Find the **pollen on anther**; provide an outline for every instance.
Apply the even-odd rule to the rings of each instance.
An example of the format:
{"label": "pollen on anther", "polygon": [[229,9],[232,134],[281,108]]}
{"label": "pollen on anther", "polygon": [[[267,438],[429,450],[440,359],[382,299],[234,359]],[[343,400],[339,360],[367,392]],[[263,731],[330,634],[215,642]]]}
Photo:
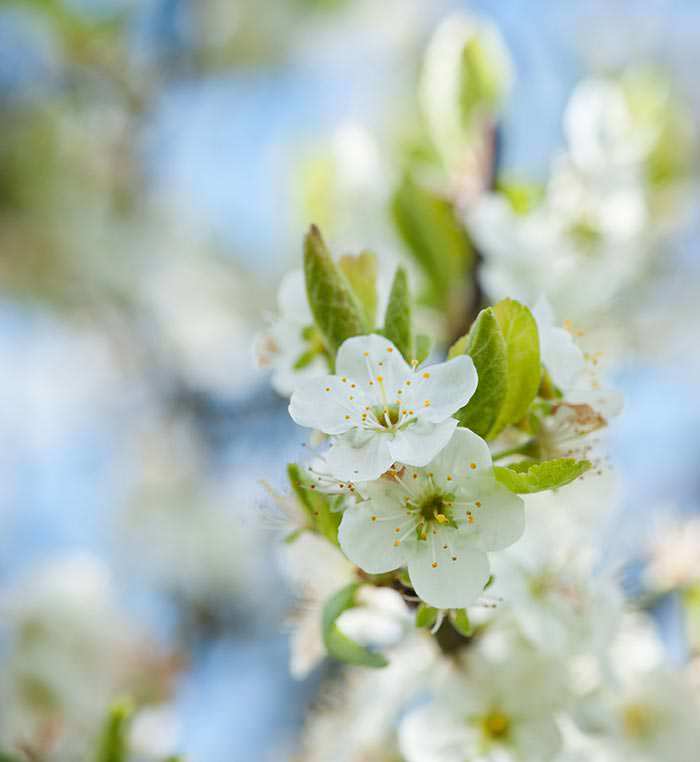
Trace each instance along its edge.
{"label": "pollen on anther", "polygon": [[426,379],[430,378],[430,373],[428,372],[424,372],[422,375],[423,378]]}
{"label": "pollen on anther", "polygon": [[452,475],[447,475],[447,481],[452,481],[453,479]]}
{"label": "pollen on anther", "polygon": [[312,490],[316,489],[316,485],[314,484],[309,484],[311,490],[312,488]]}
{"label": "pollen on anther", "polygon": [[426,400],[428,399],[424,400],[424,407],[429,407],[431,403],[430,404],[430,400]]}
{"label": "pollen on anther", "polygon": [[395,540],[393,544],[395,547],[399,547],[401,543],[402,542],[398,539],[396,540]]}
{"label": "pollen on anther", "polygon": [[362,354],[366,357],[370,356],[369,355],[369,352],[366,351]]}
{"label": "pollen on anther", "polygon": [[470,462],[470,468],[473,470],[477,468],[477,464],[472,462],[471,464]]}
{"label": "pollen on anther", "polygon": [[377,382],[381,383],[383,380],[383,376],[379,375],[376,378]]}
{"label": "pollen on anther", "polygon": [[408,386],[410,386],[412,382],[410,381],[412,380],[406,380],[405,384]]}
{"label": "pollen on anther", "polygon": [[401,529],[400,527],[396,527],[394,531],[397,533],[398,533],[402,530]]}
{"label": "pollen on anther", "polygon": [[476,502],[475,500],[475,506],[477,507],[481,507],[481,503],[478,499]]}
{"label": "pollen on anther", "polygon": [[353,395],[349,395],[349,399],[350,401],[354,400],[354,396]]}
{"label": "pollen on anther", "polygon": [[330,392],[331,390],[331,388],[330,387],[326,387],[325,390],[326,392]]}
{"label": "pollen on anther", "polygon": [[452,561],[456,561],[457,560],[457,556],[452,556],[451,559]]}
{"label": "pollen on anther", "polygon": [[349,415],[345,415],[345,420],[350,420],[350,416]]}
{"label": "pollen on anther", "polygon": [[393,347],[388,347],[386,351],[390,353],[393,352]]}
{"label": "pollen on anther", "polygon": [[372,522],[376,522],[377,521],[377,517],[376,515],[372,515],[370,518]]}
{"label": "pollen on anther", "polygon": [[346,378],[348,377],[342,377],[341,380],[341,382],[346,383],[348,379]]}
{"label": "pollen on anther", "polygon": [[413,472],[412,477],[414,480],[418,478],[418,476],[416,472]]}
{"label": "pollen on anther", "polygon": [[431,566],[432,566],[433,570],[434,569],[438,567],[438,562],[432,562]]}

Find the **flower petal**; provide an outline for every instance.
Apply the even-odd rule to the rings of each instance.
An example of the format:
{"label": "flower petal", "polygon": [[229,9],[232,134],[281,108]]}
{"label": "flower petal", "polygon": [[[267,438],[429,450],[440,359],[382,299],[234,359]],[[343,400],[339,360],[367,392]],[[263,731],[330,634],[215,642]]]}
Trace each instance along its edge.
{"label": "flower petal", "polygon": [[400,722],[398,738],[400,750],[403,758],[408,762],[436,762],[464,762],[467,750],[474,744],[470,742],[470,731],[466,723],[460,722],[451,714],[435,704],[427,704],[412,711]]}
{"label": "flower petal", "polygon": [[457,419],[449,418],[438,424],[431,423],[423,420],[419,420],[400,431],[389,441],[389,448],[394,461],[418,467],[424,466],[434,458],[449,442],[458,424]]}
{"label": "flower petal", "polygon": [[538,718],[526,719],[515,724],[512,743],[522,759],[535,759],[542,762],[548,762],[556,756],[562,747],[562,735],[551,715]]}
{"label": "flower petal", "polygon": [[554,325],[554,315],[550,303],[542,296],[531,311],[537,323],[540,345],[542,363],[547,369],[554,383],[562,389],[568,389],[583,372],[585,368],[585,359],[583,353],[567,330]]}
{"label": "flower petal", "polygon": [[494,480],[487,490],[479,493],[478,497],[479,507],[475,507],[472,511],[474,523],[469,525],[479,546],[485,550],[501,550],[513,544],[522,536],[525,526],[525,518],[524,501]]}
{"label": "flower petal", "polygon": [[292,321],[303,327],[314,323],[307,298],[304,274],[300,268],[287,273],[282,280],[279,287],[277,300],[280,314],[285,321]]}
{"label": "flower petal", "polygon": [[[396,527],[408,526],[407,519],[402,517],[397,520],[403,524],[390,520],[382,520],[398,512],[401,506],[390,500],[377,499],[364,501],[346,509],[344,513],[339,527],[338,538],[341,548],[348,558],[367,573],[376,574],[387,572],[400,567],[404,562],[403,545],[396,546],[395,542],[399,533],[395,531]],[[373,521],[372,516],[378,517]]]}
{"label": "flower petal", "polygon": [[[488,445],[483,439],[469,429],[461,428],[456,429],[447,446],[433,459],[429,465],[437,481],[445,486],[474,479],[476,489],[477,481],[487,478],[489,485],[493,479],[493,475],[491,455]],[[448,480],[448,476],[453,477]]]}
{"label": "flower petal", "polygon": [[359,336],[348,339],[339,348],[336,360],[336,373],[360,383],[367,389],[370,381],[376,404],[394,403],[397,397],[397,391],[404,388],[404,382],[412,376],[412,370],[393,343],[380,335],[372,334],[365,336]]}
{"label": "flower petal", "polygon": [[472,360],[468,355],[462,355],[446,362],[428,367],[415,373],[406,404],[425,420],[437,423],[446,419],[466,404],[475,392],[478,381],[477,373]]}
{"label": "flower petal", "polygon": [[430,605],[439,608],[463,608],[473,603],[482,592],[489,577],[489,563],[486,554],[474,545],[462,532],[450,528],[436,530],[436,534],[429,536],[428,540],[414,543],[406,549],[409,575],[413,586],[418,596]]}
{"label": "flower petal", "polygon": [[340,434],[361,425],[362,393],[358,392],[356,401],[349,401],[347,384],[342,382],[337,376],[325,375],[300,381],[290,399],[289,412],[291,417],[299,425],[319,430],[327,434],[334,435]]}
{"label": "flower petal", "polygon": [[329,472],[338,479],[356,482],[369,481],[376,479],[389,469],[394,461],[389,448],[389,437],[386,433],[358,430],[354,430],[337,438],[326,456],[326,465]]}

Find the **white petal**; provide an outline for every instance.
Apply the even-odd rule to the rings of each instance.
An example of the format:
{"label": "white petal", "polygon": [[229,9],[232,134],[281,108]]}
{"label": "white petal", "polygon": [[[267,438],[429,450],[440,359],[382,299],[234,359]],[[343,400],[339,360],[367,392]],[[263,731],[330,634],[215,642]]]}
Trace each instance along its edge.
{"label": "white petal", "polygon": [[[344,512],[339,529],[338,537],[341,548],[348,558],[367,573],[376,574],[394,570],[404,563],[403,547],[394,544],[400,534],[395,531],[396,527],[408,527],[407,519],[401,517],[396,521],[381,519],[400,512],[401,505],[392,501],[368,500],[350,507]],[[372,520],[373,514],[378,519]]]}
{"label": "white petal", "polygon": [[449,442],[457,426],[457,419],[450,418],[438,424],[420,420],[400,431],[389,441],[389,448],[394,461],[418,467],[424,466],[434,458]]}
{"label": "white petal", "polygon": [[468,355],[462,355],[447,362],[431,366],[417,372],[413,377],[406,404],[425,420],[437,423],[446,419],[466,404],[476,389],[478,381],[477,373],[472,360]]}
{"label": "white petal", "polygon": [[278,308],[283,319],[297,323],[301,327],[312,324],[313,320],[310,308],[308,304],[304,275],[302,270],[298,269],[287,273],[281,281],[278,292]]}
{"label": "white petal", "polygon": [[394,461],[389,448],[389,437],[386,433],[357,430],[347,433],[335,440],[333,445],[326,455],[326,465],[329,472],[338,479],[356,482],[369,481],[376,479],[389,469]]}
{"label": "white petal", "polygon": [[479,545],[485,550],[501,550],[513,544],[522,536],[525,526],[525,520],[524,501],[494,480],[487,491],[481,492],[478,496],[478,500],[481,505],[472,510],[474,521],[470,526]]}
{"label": "white petal", "polygon": [[[460,531],[449,528],[437,530],[437,535],[430,535],[426,541],[418,541],[407,547],[408,570],[411,582],[417,594],[430,605],[439,608],[462,608],[472,604],[482,592],[489,577],[489,562],[485,553],[472,545],[470,541]],[[448,549],[444,549],[444,544],[448,544]]]}
{"label": "white petal", "polygon": [[289,407],[290,416],[299,425],[320,430],[325,433],[333,435],[340,434],[361,425],[362,401],[362,393],[358,392],[355,402],[350,401],[348,385],[335,376],[326,375],[303,380],[299,383],[292,395]]}
{"label": "white petal", "polygon": [[562,745],[562,739],[561,734],[554,720],[550,717],[541,718],[517,722],[513,730],[513,744],[522,759],[531,760],[538,760],[538,762],[548,762],[554,758],[560,750]]}
{"label": "white petal", "polygon": [[541,360],[555,383],[561,389],[568,389],[583,372],[585,368],[585,359],[583,353],[574,340],[570,333],[564,329],[554,325],[554,314],[551,306],[545,297],[541,297],[532,311],[537,323],[540,342]]}
{"label": "white petal", "polygon": [[[437,481],[444,486],[452,486],[467,479],[474,479],[481,480],[485,478],[490,482],[493,477],[491,454],[487,443],[480,437],[469,429],[460,427],[456,429],[448,444],[432,461],[429,465]],[[447,480],[448,475],[453,479]]]}
{"label": "white petal", "polygon": [[408,714],[400,723],[398,735],[401,755],[408,762],[464,762],[468,744],[469,731],[466,723],[457,721],[453,716],[442,708],[431,704],[417,708]]}
{"label": "white petal", "polygon": [[[376,404],[394,403],[397,398],[397,391],[404,388],[404,382],[412,376],[412,371],[396,347],[387,338],[374,334],[364,336],[359,336],[348,339],[339,348],[336,360],[336,373],[362,384],[366,390],[370,379],[373,383],[371,387]],[[377,381],[378,376],[382,381]]]}

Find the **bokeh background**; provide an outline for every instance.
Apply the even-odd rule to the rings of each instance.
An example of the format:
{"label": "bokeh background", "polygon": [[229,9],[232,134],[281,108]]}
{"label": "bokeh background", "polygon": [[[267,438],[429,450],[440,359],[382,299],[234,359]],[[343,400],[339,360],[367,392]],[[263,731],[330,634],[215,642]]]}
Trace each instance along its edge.
{"label": "bokeh background", "polygon": [[[298,456],[306,435],[295,429],[264,371],[255,368],[252,346],[285,271],[299,264],[302,234],[310,221],[328,222],[339,246],[383,245],[372,211],[345,231],[328,206],[319,162],[340,150],[348,172],[363,175],[368,135],[384,137],[412,114],[420,59],[432,29],[447,12],[458,8],[488,15],[499,26],[513,57],[518,78],[501,123],[500,163],[516,174],[541,179],[562,142],[562,113],[575,82],[586,75],[646,61],[665,69],[696,123],[700,112],[700,9],[693,0],[473,2],[311,0],[2,0],[0,6],[0,748],[19,732],[51,743],[62,723],[35,720],[57,705],[80,750],[115,696],[129,694],[145,707],[134,728],[134,746],[146,760],[177,752],[191,760],[288,759],[324,670],[301,682],[289,677],[286,620],[291,598],[277,564],[278,527],[261,479],[281,488],[285,462]],[[700,366],[697,345],[700,257],[695,196],[690,197],[687,223],[670,245],[652,287],[640,293],[632,328],[623,325],[614,342],[624,360],[615,367],[615,380],[626,396],[626,411],[612,432],[613,458],[623,486],[609,534],[610,553],[643,547],[663,512],[694,513],[700,506]],[[388,179],[380,173],[353,201],[352,210],[376,209]],[[387,238],[387,262],[402,252]],[[665,619],[673,643],[673,616]]]}

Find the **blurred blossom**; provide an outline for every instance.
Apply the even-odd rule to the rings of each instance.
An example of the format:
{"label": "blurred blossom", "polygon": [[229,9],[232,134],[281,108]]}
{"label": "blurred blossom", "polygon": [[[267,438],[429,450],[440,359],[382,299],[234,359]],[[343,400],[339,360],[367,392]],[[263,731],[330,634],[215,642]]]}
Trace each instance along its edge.
{"label": "blurred blossom", "polygon": [[167,697],[176,662],[143,633],[119,606],[109,570],[95,557],[84,553],[48,561],[34,568],[3,593],[1,600],[5,646],[0,673],[0,692],[3,711],[0,717],[0,740],[7,749],[25,748],[58,760],[73,760],[87,753],[100,729],[109,705],[118,695],[130,694],[139,702],[158,702]]}

